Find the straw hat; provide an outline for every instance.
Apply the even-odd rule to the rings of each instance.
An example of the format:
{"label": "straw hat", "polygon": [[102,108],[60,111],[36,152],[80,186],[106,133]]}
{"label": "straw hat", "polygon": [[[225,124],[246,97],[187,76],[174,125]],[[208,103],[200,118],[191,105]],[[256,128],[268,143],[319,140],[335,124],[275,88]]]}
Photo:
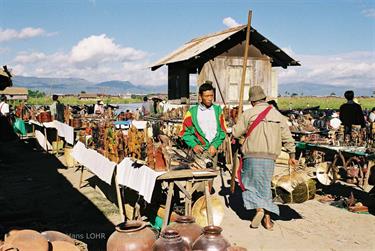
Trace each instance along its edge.
{"label": "straw hat", "polygon": [[254,86],[249,89],[249,101],[256,101],[261,100],[266,98],[266,96],[261,86]]}

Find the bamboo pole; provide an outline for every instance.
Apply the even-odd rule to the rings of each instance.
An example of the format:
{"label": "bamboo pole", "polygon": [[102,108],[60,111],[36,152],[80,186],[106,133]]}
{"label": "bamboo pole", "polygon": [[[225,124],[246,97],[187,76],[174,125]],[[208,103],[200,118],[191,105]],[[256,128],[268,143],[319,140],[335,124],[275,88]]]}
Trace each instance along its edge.
{"label": "bamboo pole", "polygon": [[[244,55],[243,62],[243,68],[241,80],[240,90],[239,105],[238,116],[242,115],[243,109],[243,105],[244,87],[246,75],[247,62],[248,58],[248,52],[250,40],[250,34],[251,26],[252,12],[253,11],[249,10],[248,15],[248,19],[246,35],[246,39]],[[230,189],[231,193],[234,193],[235,187],[235,181],[238,165],[239,167],[238,162],[237,157],[238,159],[238,152],[237,150],[234,154],[234,159],[232,167],[232,172],[231,176]]]}
{"label": "bamboo pole", "polygon": [[243,68],[241,80],[240,91],[239,104],[239,108],[238,115],[242,114],[243,110],[243,103],[244,87],[246,75],[247,62],[248,58],[248,53],[250,40],[251,20],[252,16],[252,12],[253,11],[249,10],[248,17],[247,29],[246,36],[246,41],[244,55],[243,64]]}

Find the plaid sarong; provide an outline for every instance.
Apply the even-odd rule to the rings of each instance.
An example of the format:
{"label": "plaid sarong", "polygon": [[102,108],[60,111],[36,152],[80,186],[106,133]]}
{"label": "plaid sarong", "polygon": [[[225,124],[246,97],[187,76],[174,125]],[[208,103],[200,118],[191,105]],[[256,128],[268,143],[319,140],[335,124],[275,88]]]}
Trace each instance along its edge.
{"label": "plaid sarong", "polygon": [[245,158],[243,161],[242,178],[242,182],[245,187],[245,190],[242,194],[243,199],[245,208],[249,210],[251,209],[262,208],[268,211],[279,215],[279,209],[277,205],[272,202],[271,182],[273,175],[275,162],[271,159],[257,158]]}

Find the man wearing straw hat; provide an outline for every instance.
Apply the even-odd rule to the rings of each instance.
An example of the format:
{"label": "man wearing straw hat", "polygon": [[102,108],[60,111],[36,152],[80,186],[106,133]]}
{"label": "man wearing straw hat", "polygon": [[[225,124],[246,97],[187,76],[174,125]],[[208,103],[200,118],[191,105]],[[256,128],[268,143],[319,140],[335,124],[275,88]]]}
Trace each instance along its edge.
{"label": "man wearing straw hat", "polygon": [[239,170],[239,182],[240,186],[243,191],[242,195],[245,207],[249,210],[256,209],[256,213],[251,223],[251,228],[258,228],[261,223],[268,230],[272,230],[273,226],[270,215],[271,212],[279,216],[279,207],[272,202],[271,181],[273,175],[275,162],[276,158],[280,155],[283,144],[289,154],[289,164],[293,166],[297,164],[295,157],[295,144],[284,116],[271,105],[267,104],[266,100],[266,96],[263,90],[260,86],[252,86],[249,91],[249,99],[253,107],[241,114],[236,125],[233,128],[232,133],[235,138],[246,136],[242,148],[243,156],[243,163]]}

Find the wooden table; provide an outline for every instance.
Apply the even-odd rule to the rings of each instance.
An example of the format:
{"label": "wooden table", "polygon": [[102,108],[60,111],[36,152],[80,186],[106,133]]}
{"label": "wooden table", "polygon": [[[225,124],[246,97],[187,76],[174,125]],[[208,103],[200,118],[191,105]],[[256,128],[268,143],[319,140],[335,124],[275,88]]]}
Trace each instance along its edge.
{"label": "wooden table", "polygon": [[168,192],[166,204],[166,210],[163,222],[162,231],[168,225],[171,212],[171,208],[174,186],[175,185],[182,191],[185,196],[185,215],[191,215],[192,211],[192,195],[197,189],[201,184],[204,184],[204,192],[206,201],[207,209],[207,215],[208,225],[213,225],[213,220],[211,204],[211,195],[209,189],[209,182],[217,176],[219,172],[210,169],[194,170],[188,169],[190,170],[182,170],[170,171],[158,177],[157,180],[164,181],[168,183]]}

